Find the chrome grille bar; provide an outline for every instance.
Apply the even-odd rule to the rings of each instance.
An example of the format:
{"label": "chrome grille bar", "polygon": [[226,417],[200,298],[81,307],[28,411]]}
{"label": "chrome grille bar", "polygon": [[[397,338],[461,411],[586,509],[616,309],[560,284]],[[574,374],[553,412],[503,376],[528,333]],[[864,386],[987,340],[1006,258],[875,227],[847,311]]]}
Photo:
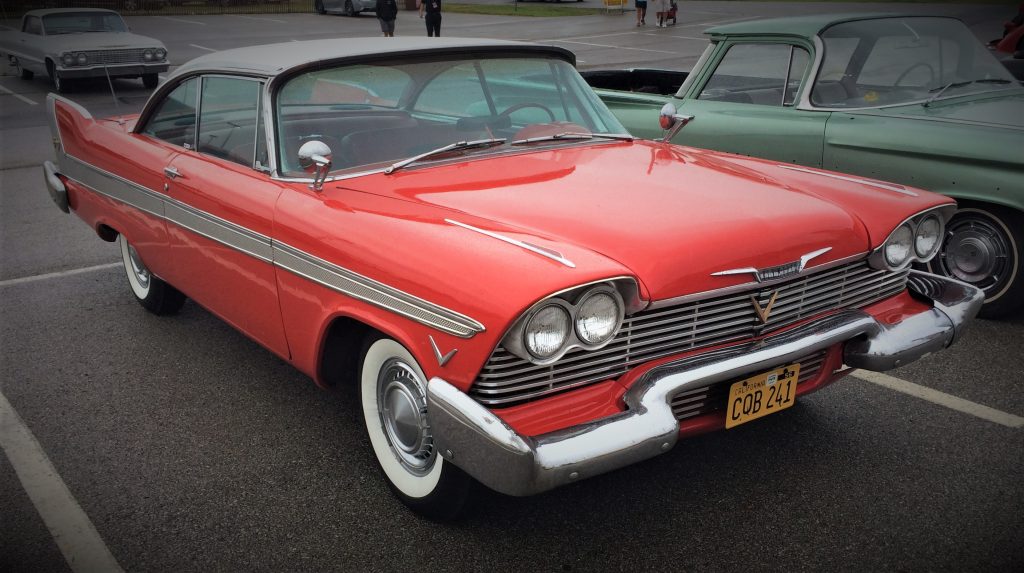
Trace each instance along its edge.
{"label": "chrome grille bar", "polygon": [[145,49],[120,49],[118,50],[107,50],[85,51],[89,65],[94,65],[134,63],[142,63],[144,60],[143,56]]}
{"label": "chrome grille bar", "polygon": [[[774,286],[640,312],[626,318],[616,338],[605,347],[597,351],[573,350],[551,366],[537,366],[510,353],[500,346],[494,350],[469,392],[477,401],[490,406],[507,406],[592,383],[619,377],[630,369],[646,362],[692,350],[760,336],[820,314],[844,308],[861,308],[899,293],[906,288],[909,270],[894,272],[871,269],[864,260],[796,278]],[[777,290],[776,300],[766,324],[761,324],[751,300],[753,296],[763,309]]]}

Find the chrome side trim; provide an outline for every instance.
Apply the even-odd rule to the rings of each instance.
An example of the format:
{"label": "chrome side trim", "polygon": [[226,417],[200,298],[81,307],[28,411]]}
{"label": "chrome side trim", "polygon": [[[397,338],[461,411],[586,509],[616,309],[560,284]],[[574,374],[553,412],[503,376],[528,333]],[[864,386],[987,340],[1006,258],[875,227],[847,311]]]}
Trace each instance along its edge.
{"label": "chrome side trim", "polygon": [[933,275],[915,272],[915,290],[919,286],[925,296],[936,296],[933,307],[894,325],[884,325],[862,310],[845,310],[778,334],[746,342],[701,356],[662,365],[645,374],[623,395],[624,411],[587,423],[533,437],[520,435],[496,415],[441,378],[432,378],[428,384],[428,414],[436,445],[443,456],[489,487],[509,495],[531,495],[635,463],[668,451],[679,439],[679,425],[670,402],[678,393],[766,371],[840,344],[844,345],[844,356],[848,365],[880,371],[898,364],[906,364],[949,345],[983,302],[983,293],[974,287]]}
{"label": "chrome side trim", "polygon": [[468,230],[473,231],[524,249],[533,253],[560,263],[570,268],[576,268],[576,265],[571,261],[565,258],[561,253],[518,240],[496,233],[482,229],[450,219],[445,219],[445,222]]}
{"label": "chrome side trim", "polygon": [[[59,132],[53,119],[52,127],[54,131],[61,174],[92,192],[137,209],[264,262],[316,282],[343,294],[369,303],[444,332],[464,338],[469,338],[485,330],[484,325],[474,319],[399,290],[274,240],[269,237],[158,193],[65,153],[59,141]],[[55,95],[50,94],[48,101],[52,113]]]}
{"label": "chrome side trim", "polygon": [[294,248],[278,241],[273,241],[274,265],[293,273],[352,297],[396,313],[450,334],[468,339],[486,328],[476,320],[414,296]]}
{"label": "chrome side trim", "polygon": [[856,183],[892,191],[917,198],[918,194],[900,185],[883,183],[850,176],[841,175],[819,170],[804,168],[788,165],[778,164],[777,167],[790,170],[800,172]]}
{"label": "chrome side trim", "polygon": [[[810,268],[789,276],[762,282],[752,281],[738,285],[691,294],[678,297],[653,301],[646,309],[653,310],[703,299],[716,297],[771,286],[809,273],[822,271],[839,266],[857,260],[865,258],[870,253],[864,252]],[[751,272],[757,269],[750,269]]]}

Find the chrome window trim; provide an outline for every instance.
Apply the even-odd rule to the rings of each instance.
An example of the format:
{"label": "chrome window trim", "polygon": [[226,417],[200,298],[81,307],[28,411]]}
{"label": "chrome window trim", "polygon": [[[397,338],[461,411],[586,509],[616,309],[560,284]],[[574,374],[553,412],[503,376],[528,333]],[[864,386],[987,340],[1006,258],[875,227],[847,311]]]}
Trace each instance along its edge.
{"label": "chrome window trim", "polygon": [[653,310],[699,300],[732,294],[736,292],[750,291],[756,289],[761,289],[802,276],[834,268],[868,256],[870,252],[864,252],[805,269],[799,273],[776,279],[763,282],[752,281],[733,286],[690,294],[672,298],[653,301],[646,309]]}

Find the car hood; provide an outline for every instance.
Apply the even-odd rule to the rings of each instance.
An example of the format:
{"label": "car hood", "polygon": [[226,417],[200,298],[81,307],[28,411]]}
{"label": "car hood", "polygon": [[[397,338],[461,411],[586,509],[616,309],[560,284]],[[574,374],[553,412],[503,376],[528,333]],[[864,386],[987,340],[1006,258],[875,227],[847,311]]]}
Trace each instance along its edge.
{"label": "car hood", "polygon": [[[925,192],[905,194],[831,177],[810,169],[794,170],[765,161],[660,143],[639,142],[586,144],[463,162],[410,167],[390,175],[379,174],[341,181],[347,188],[435,206],[446,210],[445,219],[487,231],[536,237],[532,244],[566,253],[587,249],[611,259],[631,270],[645,287],[647,297],[657,300],[750,282],[750,275],[712,276],[714,272],[747,267],[764,268],[796,261],[806,254],[827,248],[831,250],[813,260],[810,267],[863,254],[882,242],[893,228],[912,213],[951,200]],[[493,244],[492,250],[516,247],[479,233],[468,235]]]}
{"label": "car hood", "polygon": [[126,32],[93,32],[91,33],[63,34],[50,36],[46,36],[47,51],[54,53],[70,50],[78,51],[110,49],[143,48],[151,48],[164,47],[163,43],[153,38]]}
{"label": "car hood", "polygon": [[921,104],[877,109],[863,112],[850,112],[856,114],[924,119],[942,122],[1004,127],[1024,129],[1024,89],[1016,88],[959,97],[954,97],[938,100],[925,107]]}

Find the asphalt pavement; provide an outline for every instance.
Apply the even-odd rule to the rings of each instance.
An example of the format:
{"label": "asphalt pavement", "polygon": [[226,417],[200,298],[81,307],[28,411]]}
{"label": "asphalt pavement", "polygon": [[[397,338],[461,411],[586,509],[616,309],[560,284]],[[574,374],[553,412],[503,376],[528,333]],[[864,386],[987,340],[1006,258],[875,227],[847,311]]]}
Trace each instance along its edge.
{"label": "asphalt pavement", "polygon": [[[175,317],[154,317],[133,301],[114,245],[102,242],[80,220],[56,210],[45,191],[39,165],[53,154],[44,119],[46,78],[23,81],[8,73],[0,78],[0,394],[17,414],[0,414],[0,432],[9,433],[19,417],[121,569],[136,571],[880,571],[1024,571],[1024,430],[852,377],[800,400],[794,408],[735,429],[686,440],[660,458],[534,497],[514,499],[479,488],[463,521],[442,525],[419,519],[393,498],[378,473],[351,389],[323,392],[290,366],[190,301]],[[1013,6],[727,2],[682,2],[678,26],[636,28],[632,14],[537,18],[444,14],[446,35],[534,40],[575,50],[583,68],[648,66],[687,70],[705,46],[700,32],[709,25],[756,17],[827,11],[893,11],[957,15],[981,38],[994,37]],[[1001,321],[976,321],[956,347],[890,373],[899,379],[1012,416],[1024,417],[1024,317]],[[163,39],[175,65],[212,50],[277,41],[377,34],[376,20],[290,13],[246,16],[152,16],[128,18],[134,31]],[[30,499],[8,456],[0,456],[0,571],[74,571]],[[149,94],[139,81],[120,80],[113,96],[104,82],[70,95],[98,116],[139,111]],[[418,17],[400,13],[398,35],[423,32]]]}

